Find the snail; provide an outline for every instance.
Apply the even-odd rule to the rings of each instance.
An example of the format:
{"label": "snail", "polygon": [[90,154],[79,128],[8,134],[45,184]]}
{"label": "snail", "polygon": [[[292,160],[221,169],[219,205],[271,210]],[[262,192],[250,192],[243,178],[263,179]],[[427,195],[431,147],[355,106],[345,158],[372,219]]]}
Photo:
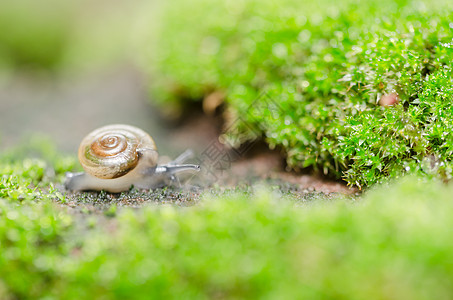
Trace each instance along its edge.
{"label": "snail", "polygon": [[79,161],[85,171],[80,173],[66,173],[65,188],[69,190],[103,190],[114,193],[128,190],[133,186],[138,188],[149,189],[165,185],[174,182],[178,182],[177,173],[188,171],[199,171],[201,166],[182,163],[193,155],[189,149],[173,161],[166,164],[158,165],[158,153],[154,140],[144,131],[136,127],[128,125],[117,124],[102,127],[90,132],[82,141],[78,150]]}

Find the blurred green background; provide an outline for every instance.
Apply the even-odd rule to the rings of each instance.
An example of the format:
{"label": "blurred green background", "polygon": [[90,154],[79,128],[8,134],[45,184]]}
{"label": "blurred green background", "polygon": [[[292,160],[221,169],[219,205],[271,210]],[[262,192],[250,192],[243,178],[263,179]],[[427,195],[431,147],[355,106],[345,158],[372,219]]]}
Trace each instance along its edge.
{"label": "blurred green background", "polygon": [[135,125],[150,133],[156,140],[162,153],[174,156],[192,145],[186,145],[170,135],[168,127],[159,117],[159,113],[150,106],[147,84],[140,69],[139,63],[145,55],[142,46],[152,30],[152,16],[154,12],[155,2],[138,0],[126,1],[78,1],[70,0],[66,1],[50,0],[39,1],[23,0],[7,0],[0,3],[0,148],[13,146],[33,136],[44,135],[51,138],[61,150],[75,154],[80,141],[89,132],[95,128],[112,123],[123,123]]}
{"label": "blurred green background", "polygon": [[39,1],[23,0],[5,0],[0,3],[0,54],[1,70],[6,71],[22,70],[45,71],[60,71],[64,70],[70,72],[90,70],[103,67],[120,62],[133,54],[134,39],[139,31],[140,14],[145,11],[145,2],[139,0],[127,1],[78,1],[70,0],[66,1],[50,0]]}

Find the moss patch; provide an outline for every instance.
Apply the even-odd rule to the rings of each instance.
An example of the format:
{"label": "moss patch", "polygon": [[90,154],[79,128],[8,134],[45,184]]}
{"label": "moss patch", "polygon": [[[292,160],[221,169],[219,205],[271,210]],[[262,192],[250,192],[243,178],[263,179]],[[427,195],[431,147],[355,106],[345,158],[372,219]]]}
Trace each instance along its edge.
{"label": "moss patch", "polygon": [[[97,298],[124,299],[134,295],[134,299],[165,298],[199,299],[221,298],[248,299],[252,298],[371,299],[395,298],[400,299],[451,299],[453,242],[450,237],[453,210],[452,187],[435,181],[408,177],[396,184],[373,189],[360,198],[297,198],[290,189],[283,191],[266,186],[203,193],[195,205],[185,206],[163,204],[143,206],[139,209],[123,208],[108,194],[98,196],[111,204],[101,215],[91,210],[74,211],[65,206],[71,198],[48,186],[57,185],[65,171],[75,167],[66,158],[54,154],[50,160],[22,158],[13,158],[12,154],[0,157],[0,274],[9,274],[0,278],[0,299],[63,299]],[[172,191],[155,191],[167,198]],[[89,194],[80,194],[80,201],[90,198]],[[129,196],[139,195],[133,191]]]}
{"label": "moss patch", "polygon": [[[165,107],[178,111],[186,100],[200,101],[213,92],[220,90],[226,95],[227,110],[226,115],[230,134],[236,142],[263,136],[271,147],[280,146],[285,149],[288,164],[295,169],[310,167],[359,187],[366,186],[410,171],[450,180],[452,173],[453,144],[452,127],[452,100],[453,18],[450,1],[318,1],[312,3],[290,0],[282,1],[209,1],[183,1],[163,7],[157,19],[160,25],[150,50],[149,70],[153,73],[152,88],[153,99]],[[381,106],[382,102],[399,99],[393,106]],[[187,15],[189,6],[197,8]]]}

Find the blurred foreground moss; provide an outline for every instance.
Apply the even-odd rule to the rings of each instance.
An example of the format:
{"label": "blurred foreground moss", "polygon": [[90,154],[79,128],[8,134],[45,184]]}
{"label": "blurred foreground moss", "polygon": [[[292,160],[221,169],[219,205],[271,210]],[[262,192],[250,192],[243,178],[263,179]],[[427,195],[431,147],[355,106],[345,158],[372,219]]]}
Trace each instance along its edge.
{"label": "blurred foreground moss", "polygon": [[0,157],[0,294],[0,299],[100,299],[150,298],[193,299],[307,298],[312,299],[450,299],[453,274],[453,242],[451,235],[453,204],[451,198],[453,186],[409,176],[394,185],[377,188],[367,192],[362,198],[307,202],[293,200],[261,187],[253,194],[231,193],[220,196],[205,195],[201,203],[190,207],[155,205],[138,209],[117,208],[112,216],[74,213],[59,204],[66,199],[57,189],[43,189],[59,179],[44,175],[56,164],[40,159],[15,159]]}
{"label": "blurred foreground moss", "polygon": [[[232,137],[230,143],[235,146],[247,140],[264,137],[271,147],[279,146],[285,150],[289,166],[298,169],[310,167],[359,187],[366,186],[409,171],[449,180],[452,176],[453,142],[452,88],[453,34],[452,2],[440,0],[432,1],[382,0],[361,1],[347,0],[336,1],[254,0],[230,1],[180,0],[162,6],[155,19],[160,24],[148,49],[150,58],[147,68],[153,76],[151,81],[153,97],[164,109],[179,113],[189,101],[219,102],[211,96],[224,94],[226,105],[227,134]],[[380,100],[399,99],[392,107],[382,107]]]}

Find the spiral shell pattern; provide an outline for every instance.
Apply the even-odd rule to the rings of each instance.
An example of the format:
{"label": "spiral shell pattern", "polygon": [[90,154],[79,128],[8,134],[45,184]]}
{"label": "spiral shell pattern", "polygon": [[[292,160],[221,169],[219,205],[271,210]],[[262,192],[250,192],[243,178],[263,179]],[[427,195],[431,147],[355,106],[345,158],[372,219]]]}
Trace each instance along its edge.
{"label": "spiral shell pattern", "polygon": [[126,174],[137,166],[140,156],[140,151],[145,150],[152,150],[157,151],[154,141],[147,133],[140,129],[132,126],[119,124],[105,126],[95,130],[86,136],[82,141],[79,147],[78,153],[79,161],[86,172],[98,178],[107,179],[117,178]]}

